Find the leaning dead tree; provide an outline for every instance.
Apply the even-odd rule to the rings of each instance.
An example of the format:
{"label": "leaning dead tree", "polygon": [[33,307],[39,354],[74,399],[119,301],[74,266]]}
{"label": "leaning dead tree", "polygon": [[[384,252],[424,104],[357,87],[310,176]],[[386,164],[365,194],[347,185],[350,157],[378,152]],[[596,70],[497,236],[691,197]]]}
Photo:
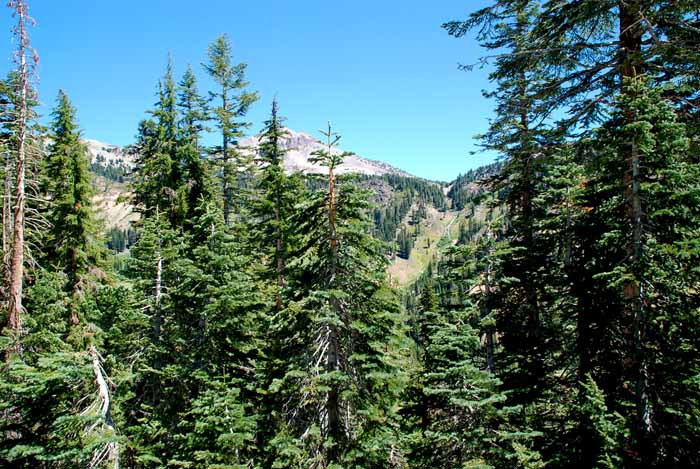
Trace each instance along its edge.
{"label": "leaning dead tree", "polygon": [[[25,208],[26,202],[25,185],[26,165],[28,141],[28,127],[30,100],[36,99],[34,90],[31,84],[31,79],[38,61],[38,56],[31,46],[27,26],[34,24],[34,20],[28,15],[28,7],[25,0],[11,0],[6,4],[13,10],[13,14],[18,20],[14,32],[18,44],[15,59],[18,67],[17,72],[18,100],[15,112],[16,146],[14,200],[12,237],[12,253],[10,261],[8,295],[8,327],[18,336],[21,330],[22,294],[24,271],[25,232]],[[27,60],[30,54],[32,59]]]}
{"label": "leaning dead tree", "polygon": [[[107,376],[102,366],[103,359],[94,345],[91,345],[88,350],[92,362],[97,388],[97,398],[90,407],[83,412],[83,415],[95,414],[95,420],[86,431],[86,436],[96,431],[111,436],[115,435],[115,427],[110,412],[111,402]],[[88,467],[92,469],[100,467],[105,463],[112,469],[119,469],[119,445],[116,440],[112,439],[103,445],[97,447],[93,453]]]}

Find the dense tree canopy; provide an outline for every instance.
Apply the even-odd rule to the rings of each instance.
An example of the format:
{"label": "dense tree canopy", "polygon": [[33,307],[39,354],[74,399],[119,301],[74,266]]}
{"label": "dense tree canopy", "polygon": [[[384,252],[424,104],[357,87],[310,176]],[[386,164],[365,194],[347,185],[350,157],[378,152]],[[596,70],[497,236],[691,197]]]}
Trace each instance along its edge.
{"label": "dense tree canopy", "polygon": [[[35,468],[440,468],[700,467],[700,143],[700,8],[692,1],[494,0],[465,18],[442,25],[454,37],[472,37],[487,50],[494,115],[480,141],[499,161],[442,183],[391,172],[380,176],[344,174],[340,135],[328,125],[310,161],[323,169],[320,174],[293,173],[285,166],[290,134],[275,97],[254,149],[239,146],[249,126],[245,115],[258,98],[246,81],[247,65],[234,63],[229,38],[221,35],[210,45],[201,71],[189,66],[177,81],[172,58],[157,85],[155,104],[136,131],[134,168],[109,164],[103,155],[90,160],[77,119],[78,111],[61,90],[47,130],[35,124],[27,1],[8,2],[17,20],[17,67],[0,85],[0,149],[2,153],[2,320],[0,384],[0,466]],[[129,225],[103,226],[94,195],[94,177],[129,186],[130,202],[140,216]],[[388,274],[388,266],[399,269],[417,265],[420,271],[401,287]],[[212,80],[208,99],[200,91],[200,72]],[[208,133],[216,133],[218,144],[209,147]]]}

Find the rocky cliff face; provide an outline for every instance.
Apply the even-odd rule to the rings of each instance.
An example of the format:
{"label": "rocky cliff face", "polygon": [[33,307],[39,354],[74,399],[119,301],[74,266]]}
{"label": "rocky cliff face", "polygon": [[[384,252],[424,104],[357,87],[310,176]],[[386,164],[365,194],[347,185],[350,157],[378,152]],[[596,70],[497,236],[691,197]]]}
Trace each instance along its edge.
{"label": "rocky cliff face", "polygon": [[90,139],[84,140],[91,158],[91,163],[96,163],[106,167],[111,166],[127,170],[132,168],[135,160],[135,155],[127,153],[124,148],[114,145]]}

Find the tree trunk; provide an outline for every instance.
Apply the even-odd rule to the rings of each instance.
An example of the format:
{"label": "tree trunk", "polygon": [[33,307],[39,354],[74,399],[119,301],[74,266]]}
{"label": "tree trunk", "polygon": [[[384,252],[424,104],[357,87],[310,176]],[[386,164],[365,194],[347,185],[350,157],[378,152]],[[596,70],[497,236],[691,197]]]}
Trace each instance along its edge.
{"label": "tree trunk", "polygon": [[[644,348],[646,323],[643,310],[644,294],[641,284],[641,261],[643,249],[643,233],[644,215],[641,192],[641,154],[635,141],[628,141],[623,150],[623,156],[626,168],[624,176],[624,197],[630,233],[626,248],[629,270],[633,278],[625,282],[623,289],[624,300],[625,342],[631,356],[625,361],[626,375],[635,385],[634,396],[636,407],[636,427],[639,432],[639,448],[642,461],[646,459],[644,455],[653,450],[650,438],[652,427],[652,417],[648,397],[648,379]],[[637,77],[643,72],[644,64],[641,57],[642,45],[642,32],[640,24],[640,12],[641,6],[639,0],[626,0],[619,3],[620,41],[620,72],[622,93],[627,93],[626,81]],[[630,115],[627,122],[631,122],[636,117]]]}
{"label": "tree trunk", "polygon": [[[92,359],[93,370],[96,381],[99,400],[99,407],[98,411],[100,416],[101,422],[106,428],[108,432],[115,434],[115,429],[110,410],[111,405],[109,388],[103,372],[100,355],[94,345],[90,345],[89,352]],[[108,461],[113,469],[119,469],[119,447],[118,442],[114,441],[107,444],[106,449],[95,452],[89,467],[99,467],[104,460]]]}
{"label": "tree trunk", "polygon": [[[493,248],[489,247],[485,274],[484,291],[484,295],[482,309],[482,318],[487,316],[491,311],[491,292],[492,270],[492,262],[491,257],[493,254]],[[494,327],[490,324],[486,329],[486,343],[487,365],[487,370],[491,373],[495,373],[495,369],[494,348],[495,344],[494,335]],[[487,234],[489,242],[493,235],[489,226]]]}
{"label": "tree trunk", "polygon": [[80,285],[78,271],[77,249],[73,248],[70,249],[71,269],[69,277],[71,283],[71,287],[73,295],[73,300],[70,307],[71,313],[70,319],[72,325],[79,325],[79,319],[77,309],[77,302],[80,292]]}
{"label": "tree trunk", "polygon": [[284,249],[284,238],[281,223],[281,196],[280,192],[281,188],[278,187],[276,195],[276,204],[274,213],[276,224],[276,262],[277,282],[276,305],[278,311],[283,308],[282,297],[282,293],[285,283],[284,272],[285,268]]}
{"label": "tree trunk", "polygon": [[26,28],[26,23],[28,19],[26,2],[19,0],[14,5],[15,11],[19,18],[17,29],[17,33],[19,41],[18,54],[19,66],[18,75],[20,90],[20,98],[17,122],[17,149],[14,218],[12,252],[10,268],[9,300],[8,305],[8,326],[17,337],[21,330],[22,296],[23,291],[24,261],[25,187],[25,166],[26,160],[29,81],[29,73],[26,61],[26,55],[29,44],[29,40]]}
{"label": "tree trunk", "polygon": [[160,309],[162,294],[162,274],[163,260],[160,252],[157,253],[156,266],[155,291],[154,293],[155,301],[154,328],[153,333],[156,340],[160,339],[161,331],[161,322],[162,322]]}
{"label": "tree trunk", "polygon": [[[224,200],[224,222],[227,227],[230,223],[230,217],[232,200],[231,186],[230,188],[231,170],[229,164],[229,154],[228,147],[229,143],[228,126],[228,117],[224,117],[222,120],[222,159],[223,163],[222,174],[223,181],[222,188]],[[225,84],[222,91],[223,101],[223,112],[224,116],[227,116],[228,110],[228,102],[226,86]]]}
{"label": "tree trunk", "polygon": [[[161,304],[162,292],[162,277],[163,259],[160,251],[158,251],[156,256],[156,272],[154,298],[153,334],[153,341],[160,348],[160,343],[162,324]],[[152,395],[152,403],[158,403],[160,395],[159,381],[153,382]],[[157,355],[154,361],[154,369],[158,370],[161,368],[160,357],[160,350],[158,350]]]}
{"label": "tree trunk", "polygon": [[[328,436],[334,440],[333,445],[329,447],[327,457],[329,462],[336,462],[338,455],[338,446],[342,437],[340,403],[340,397],[338,387],[332,386],[331,390],[327,393],[326,410],[328,417]],[[326,371],[331,374],[339,369],[338,345],[339,346],[337,330],[333,327],[329,327],[329,342],[327,356]]]}
{"label": "tree trunk", "polygon": [[[10,249],[12,226],[13,226],[11,213],[12,211],[12,162],[11,153],[8,147],[8,149],[5,158],[3,202],[2,231],[2,249],[3,255],[7,255]],[[2,261],[7,263],[9,269],[9,258]]]}

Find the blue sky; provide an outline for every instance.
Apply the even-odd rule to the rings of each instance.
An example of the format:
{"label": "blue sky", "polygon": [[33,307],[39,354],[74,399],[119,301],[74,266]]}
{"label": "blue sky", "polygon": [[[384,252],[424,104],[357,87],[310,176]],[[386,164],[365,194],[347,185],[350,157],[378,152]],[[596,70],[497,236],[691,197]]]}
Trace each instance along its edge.
{"label": "blue sky", "polygon": [[[212,86],[201,67],[209,43],[225,32],[234,45],[234,60],[247,62],[250,88],[259,92],[261,98],[248,113],[256,133],[267,115],[272,97],[277,95],[289,128],[316,134],[329,118],[343,135],[343,148],[373,159],[379,159],[426,178],[448,180],[469,169],[491,161],[493,155],[470,155],[476,147],[472,136],[485,130],[494,105],[481,96],[481,90],[490,87],[486,70],[458,71],[458,63],[474,63],[483,52],[471,38],[452,39],[439,26],[447,20],[465,18],[469,12],[485,4],[486,0],[441,0],[437,1],[357,0],[262,0],[241,2],[236,0],[118,0],[29,0],[30,12],[38,22],[31,31],[33,43],[40,55],[39,86],[43,114],[48,114],[59,88],[65,89],[76,106],[85,137],[122,145],[132,143],[138,123],[155,101],[156,84],[163,71],[170,52],[178,77],[190,63],[197,73],[202,91]],[[0,25],[6,33],[5,48],[0,57],[4,72],[10,69],[12,47],[10,10],[5,8]]]}

